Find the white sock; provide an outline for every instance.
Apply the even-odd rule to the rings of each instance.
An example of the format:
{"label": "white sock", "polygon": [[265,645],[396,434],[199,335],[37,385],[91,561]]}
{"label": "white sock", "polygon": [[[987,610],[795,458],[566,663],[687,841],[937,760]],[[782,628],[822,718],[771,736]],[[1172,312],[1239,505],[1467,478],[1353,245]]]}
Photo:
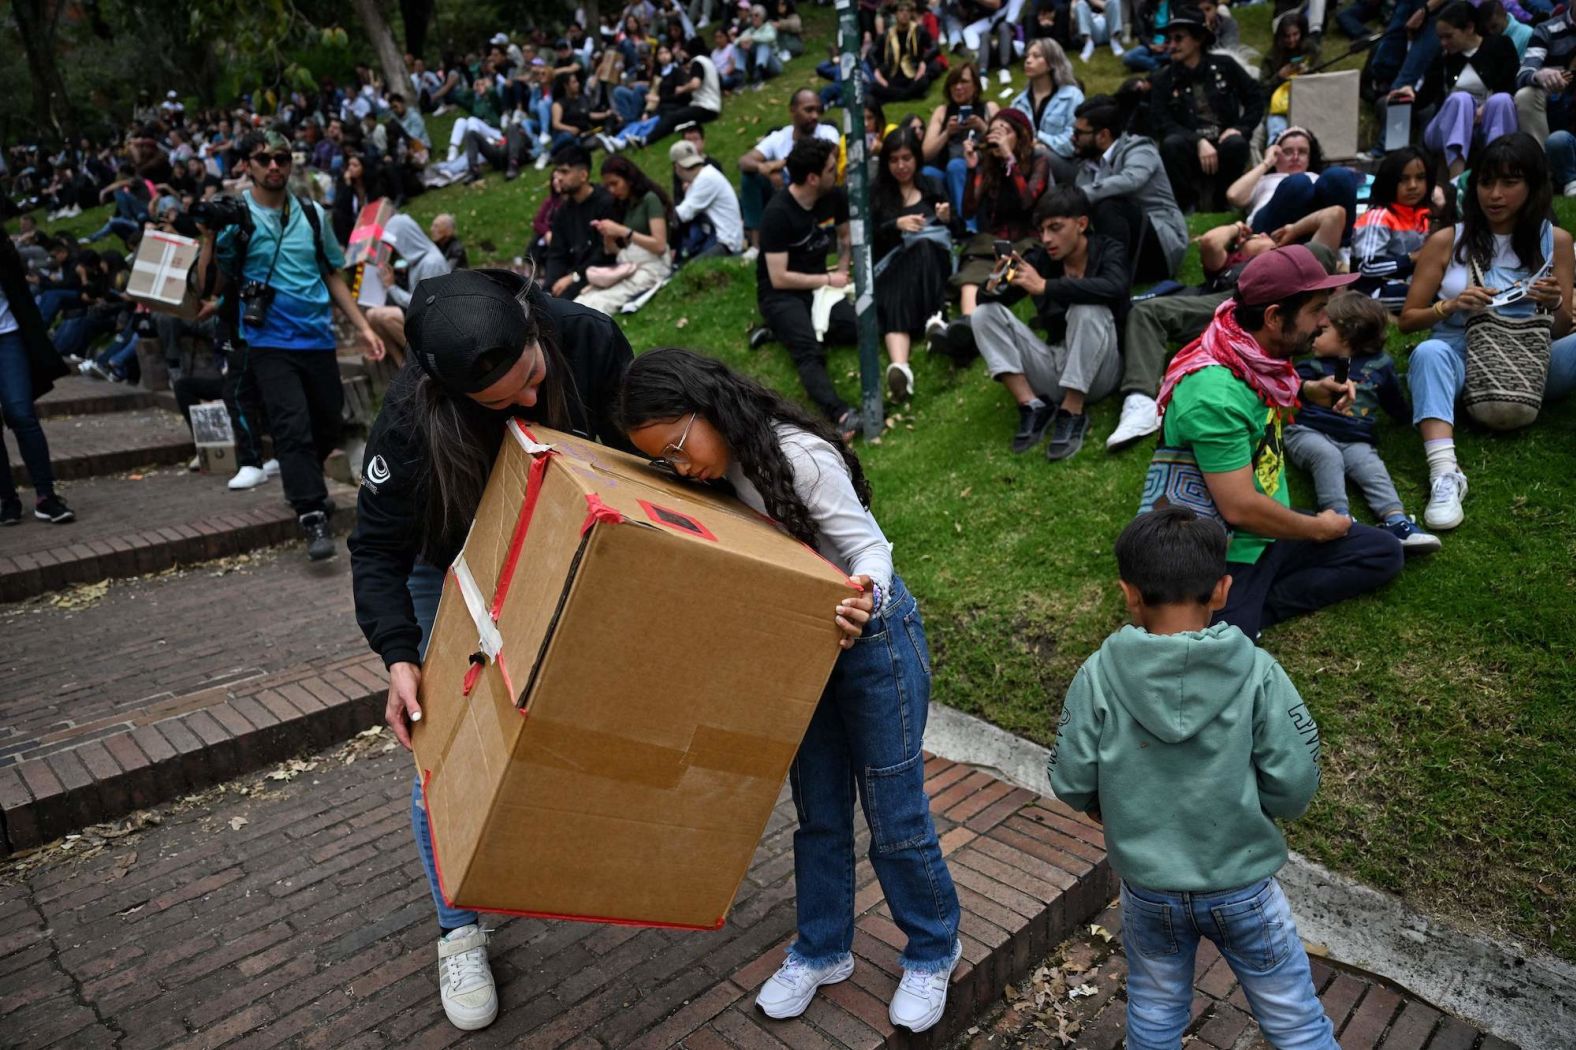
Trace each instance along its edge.
{"label": "white sock", "polygon": [[1447,473],[1459,472],[1453,438],[1425,440],[1424,444],[1425,454],[1429,470],[1430,482]]}

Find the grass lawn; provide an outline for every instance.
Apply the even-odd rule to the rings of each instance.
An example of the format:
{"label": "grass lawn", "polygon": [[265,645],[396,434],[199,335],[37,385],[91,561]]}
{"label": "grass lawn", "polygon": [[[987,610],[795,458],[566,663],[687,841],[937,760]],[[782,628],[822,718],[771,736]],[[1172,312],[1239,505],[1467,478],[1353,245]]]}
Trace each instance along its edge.
{"label": "grass lawn", "polygon": [[[1574,824],[1576,730],[1564,706],[1576,692],[1572,653],[1576,630],[1576,407],[1551,406],[1533,430],[1512,436],[1464,430],[1457,447],[1472,486],[1466,524],[1381,594],[1279,626],[1263,638],[1301,688],[1325,731],[1324,786],[1308,816],[1287,829],[1294,847],[1323,863],[1459,923],[1508,931],[1528,946],[1576,960],[1576,828]],[[860,450],[872,477],[877,515],[895,544],[897,565],[924,608],[935,652],[936,698],[1042,743],[1051,742],[1065,688],[1080,662],[1123,620],[1110,544],[1136,508],[1149,446],[1108,457],[1102,447],[1117,418],[1115,398],[1094,408],[1091,441],[1079,457],[1059,464],[1006,451],[1017,413],[977,364],[960,371],[922,353],[914,361],[918,391],[911,407],[888,407],[892,430]],[[719,261],[688,267],[644,311],[621,322],[636,350],[677,343],[701,348],[797,396],[797,379],[780,345],[751,352],[743,337],[755,317],[753,268]],[[518,180],[431,192],[407,209],[424,223],[441,210],[454,212],[474,263],[522,254],[546,178],[529,170]],[[833,35],[828,11],[806,8],[808,54],[763,92],[736,95],[708,131],[708,150],[729,165],[763,133],[784,123],[789,89],[814,81],[813,65]],[[1381,449],[1410,512],[1419,515],[1426,497],[1422,445],[1409,428],[1387,422]],[[1073,61],[1090,94],[1115,88],[1123,74],[1107,48],[1086,65]],[[833,374],[851,400],[857,392],[857,354],[849,348],[833,352]],[[1268,4],[1240,13],[1245,41],[1267,44]],[[631,155],[666,186],[665,143]],[[889,120],[911,110],[927,113],[941,95],[939,83],[928,101],[892,107]],[[85,231],[103,220],[94,212],[59,227]],[[1311,486],[1299,476],[1292,492],[1302,506],[1311,503]],[[449,121],[428,123],[441,149]],[[1195,234],[1225,217],[1196,216]],[[1410,341],[1396,336],[1392,345],[1402,363]],[[1199,276],[1195,252],[1185,276]],[[1567,227],[1576,214],[1559,203]]]}

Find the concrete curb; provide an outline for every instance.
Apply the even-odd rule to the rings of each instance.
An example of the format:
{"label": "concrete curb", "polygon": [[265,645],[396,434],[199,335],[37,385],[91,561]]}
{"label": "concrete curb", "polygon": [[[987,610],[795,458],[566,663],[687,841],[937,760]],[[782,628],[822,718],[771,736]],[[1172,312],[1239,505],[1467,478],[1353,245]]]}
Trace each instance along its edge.
{"label": "concrete curb", "polygon": [[[1576,967],[1552,957],[1527,954],[1513,943],[1502,943],[1431,920],[1394,898],[1331,871],[1294,852],[1278,876],[1290,897],[1301,934],[1310,943],[1325,946],[1331,958],[1397,983],[1427,1001],[1467,1019],[1492,1034],[1528,1048],[1567,1046],[1576,1020]],[[987,769],[1008,782],[1043,795],[1050,792],[1045,773],[1047,749],[972,716],[932,702],[923,745],[932,754]]]}

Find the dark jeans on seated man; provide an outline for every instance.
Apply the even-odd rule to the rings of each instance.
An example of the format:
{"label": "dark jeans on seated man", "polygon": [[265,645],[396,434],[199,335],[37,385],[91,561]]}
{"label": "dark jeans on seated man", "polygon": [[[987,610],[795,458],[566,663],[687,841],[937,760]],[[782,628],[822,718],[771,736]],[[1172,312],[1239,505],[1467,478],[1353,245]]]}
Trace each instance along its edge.
{"label": "dark jeans on seated man", "polygon": [[1267,546],[1254,564],[1227,562],[1227,570],[1233,579],[1226,606],[1214,615],[1214,622],[1229,622],[1253,640],[1262,630],[1298,615],[1309,613],[1382,587],[1401,571],[1404,560],[1400,541],[1382,529],[1354,523],[1346,537],[1333,541],[1277,540]]}
{"label": "dark jeans on seated man", "polygon": [[1211,199],[1202,199],[1206,176],[1203,172],[1198,154],[1198,142],[1193,134],[1180,133],[1166,136],[1159,144],[1163,162],[1178,205],[1185,213],[1200,207],[1210,210],[1222,210],[1225,191],[1246,169],[1251,157],[1251,146],[1247,138],[1239,134],[1224,138],[1214,144],[1218,153],[1216,170],[1212,177]]}
{"label": "dark jeans on seated man", "polygon": [[1094,206],[1091,216],[1091,229],[1117,240],[1122,244],[1132,271],[1132,278],[1135,283],[1150,283],[1168,279],[1173,276],[1167,259],[1148,218],[1134,197],[1107,197]]}
{"label": "dark jeans on seated man", "polygon": [[[811,298],[809,294],[792,293],[761,296],[758,305],[766,325],[787,348],[807,394],[825,416],[835,423],[850,407],[839,395],[827,369],[827,352],[822,342],[816,339],[811,313]],[[853,304],[841,298],[832,309],[824,344],[849,345],[857,341],[857,317]]]}
{"label": "dark jeans on seated man", "polygon": [[505,144],[500,147],[495,140],[487,139],[473,131],[467,132],[463,141],[467,162],[472,172],[478,167],[480,161],[484,161],[497,171],[517,171],[523,160],[528,158],[530,146],[519,124],[509,126],[505,133]]}

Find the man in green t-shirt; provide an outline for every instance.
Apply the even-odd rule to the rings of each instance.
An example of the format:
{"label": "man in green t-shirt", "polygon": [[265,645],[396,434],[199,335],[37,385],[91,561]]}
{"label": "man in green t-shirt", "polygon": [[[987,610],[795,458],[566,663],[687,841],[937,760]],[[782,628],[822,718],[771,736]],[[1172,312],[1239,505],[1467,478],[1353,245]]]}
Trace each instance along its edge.
{"label": "man in green t-shirt", "polygon": [[1290,509],[1282,435],[1303,400],[1342,410],[1354,392],[1331,377],[1305,382],[1296,373],[1290,359],[1307,349],[1324,324],[1323,309],[1332,289],[1351,283],[1358,275],[1328,275],[1305,246],[1291,246],[1260,255],[1242,271],[1234,297],[1222,305],[1200,340],[1180,351],[1168,369],[1160,395],[1165,445],[1191,450],[1216,508],[1234,532],[1227,554],[1232,583],[1227,604],[1215,619],[1236,625],[1251,638],[1275,623],[1378,588],[1395,576],[1404,564],[1400,542],[1384,530],[1353,523],[1351,518],[1330,509],[1311,516]]}

